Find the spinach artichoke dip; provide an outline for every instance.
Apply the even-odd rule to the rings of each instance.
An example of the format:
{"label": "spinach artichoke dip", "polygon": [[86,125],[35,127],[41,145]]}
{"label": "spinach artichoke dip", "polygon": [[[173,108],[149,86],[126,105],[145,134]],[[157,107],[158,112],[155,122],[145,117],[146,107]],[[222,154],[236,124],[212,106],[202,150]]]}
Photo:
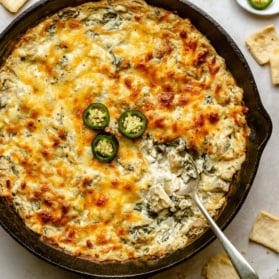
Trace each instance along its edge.
{"label": "spinach artichoke dip", "polygon": [[207,210],[215,219],[224,207],[235,177],[245,159],[249,128],[246,121],[247,108],[243,102],[243,92],[226,66],[224,59],[218,55],[206,37],[195,28],[188,19],[183,19],[175,13],[151,6],[141,0],[102,0],[64,9],[46,18],[23,34],[0,69],[0,195],[12,203],[15,209],[28,228],[40,235],[42,241],[73,255],[98,262],[111,261],[126,261],[139,258],[158,258],[182,248],[192,242],[208,228],[207,223],[193,201],[187,194],[189,183],[199,175],[199,195]]}

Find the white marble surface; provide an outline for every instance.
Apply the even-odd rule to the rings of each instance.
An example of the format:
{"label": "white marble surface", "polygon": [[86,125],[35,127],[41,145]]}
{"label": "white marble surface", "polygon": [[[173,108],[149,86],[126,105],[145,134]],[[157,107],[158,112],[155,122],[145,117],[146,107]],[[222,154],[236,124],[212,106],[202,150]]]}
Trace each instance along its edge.
{"label": "white marble surface", "polygon": [[[279,16],[263,17],[250,14],[240,8],[234,0],[195,0],[194,3],[206,12],[218,22],[219,22],[235,41],[248,61],[257,83],[263,103],[271,117],[273,122],[273,133],[264,151],[257,175],[252,188],[243,206],[235,218],[230,224],[225,231],[227,235],[237,247],[241,251],[245,251],[245,256],[248,260],[258,272],[261,279],[279,279],[279,255],[259,245],[248,242],[248,236],[255,218],[259,211],[263,209],[278,216],[279,216],[279,123],[279,86],[272,86],[271,81],[270,70],[268,66],[259,66],[250,55],[245,46],[244,40],[248,35],[269,24],[274,23],[279,33]],[[19,245],[0,227],[0,278],[11,279],[79,279],[79,276],[57,268],[42,261],[31,254]],[[209,258],[223,250],[217,240],[204,250],[189,260],[178,266],[158,275],[152,277],[152,279],[161,279],[165,278],[172,279],[197,279],[201,278],[201,269],[204,264]],[[15,16],[9,13],[0,5],[0,32],[4,29]],[[29,0],[24,9],[36,2],[36,0]]]}

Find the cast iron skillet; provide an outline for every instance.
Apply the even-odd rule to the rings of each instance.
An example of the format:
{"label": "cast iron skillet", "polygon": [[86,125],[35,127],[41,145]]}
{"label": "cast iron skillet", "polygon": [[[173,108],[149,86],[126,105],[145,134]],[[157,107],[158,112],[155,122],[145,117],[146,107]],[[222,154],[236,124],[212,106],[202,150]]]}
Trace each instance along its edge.
{"label": "cast iron skillet", "polygon": [[[228,201],[227,205],[220,216],[217,223],[224,229],[233,218],[243,203],[250,189],[256,173],[263,150],[272,132],[272,124],[269,116],[263,107],[255,82],[248,65],[239,49],[222,27],[205,13],[188,1],[176,0],[149,0],[148,3],[168,9],[177,11],[181,17],[188,17],[192,22],[211,42],[219,54],[225,58],[228,67],[236,79],[238,83],[245,90],[245,100],[246,104],[249,108],[248,117],[249,126],[251,127],[251,135],[249,139],[247,159],[243,167],[237,182],[238,186],[233,189]],[[22,221],[15,212],[11,204],[2,198],[0,201],[0,221],[3,228],[22,245],[36,255],[50,263],[60,267],[77,273],[81,275],[96,278],[146,278],[153,274],[164,270],[184,261],[203,249],[215,238],[212,232],[209,230],[193,243],[185,248],[177,251],[157,261],[147,263],[139,261],[124,263],[118,263],[98,264],[82,259],[76,258],[55,249],[45,244],[40,241],[38,235],[27,229]],[[86,0],[44,0],[39,2],[19,16],[0,36],[0,65],[5,61],[16,41],[28,28],[35,25],[45,17],[67,6],[72,6],[87,2]]]}

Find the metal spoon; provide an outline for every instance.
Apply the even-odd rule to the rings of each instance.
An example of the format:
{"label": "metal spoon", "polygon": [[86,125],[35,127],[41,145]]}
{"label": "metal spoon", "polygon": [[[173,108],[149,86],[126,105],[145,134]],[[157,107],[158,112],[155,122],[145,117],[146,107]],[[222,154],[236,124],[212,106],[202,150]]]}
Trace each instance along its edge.
{"label": "metal spoon", "polygon": [[216,236],[221,243],[224,249],[227,253],[236,271],[241,279],[257,279],[259,278],[257,274],[243,256],[234,246],[225,235],[221,230],[213,219],[205,208],[200,199],[198,195],[199,176],[196,170],[197,175],[197,179],[192,179],[189,184],[188,191],[189,191],[186,195],[190,195],[204,216],[207,220]]}

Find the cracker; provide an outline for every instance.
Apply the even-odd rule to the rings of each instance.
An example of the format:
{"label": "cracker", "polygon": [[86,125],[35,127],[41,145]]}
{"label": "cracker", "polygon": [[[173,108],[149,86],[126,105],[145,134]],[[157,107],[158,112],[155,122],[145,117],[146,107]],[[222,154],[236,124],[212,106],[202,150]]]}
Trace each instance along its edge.
{"label": "cracker", "polygon": [[258,215],[255,221],[251,232],[249,237],[251,241],[253,241],[266,247],[278,253],[279,253],[279,218],[264,211],[261,211]]}
{"label": "cracker", "polygon": [[19,9],[29,0],[0,0],[0,3],[8,10],[13,13],[15,13],[19,11]]}
{"label": "cracker", "polygon": [[202,275],[207,279],[218,279],[222,278],[231,279],[239,279],[239,277],[236,272],[229,258],[226,253],[221,253],[217,255],[216,255],[210,259],[204,267],[203,270]]}
{"label": "cracker", "polygon": [[275,26],[272,24],[267,26],[255,33],[248,37],[245,41],[246,45],[253,56],[257,62],[261,65],[268,63],[270,60],[270,56],[275,46],[279,44],[279,38],[276,32]]}
{"label": "cracker", "polygon": [[274,85],[278,85],[279,83],[279,44],[278,42],[278,46],[274,48],[272,53],[270,57],[270,68],[271,70],[272,82]]}

